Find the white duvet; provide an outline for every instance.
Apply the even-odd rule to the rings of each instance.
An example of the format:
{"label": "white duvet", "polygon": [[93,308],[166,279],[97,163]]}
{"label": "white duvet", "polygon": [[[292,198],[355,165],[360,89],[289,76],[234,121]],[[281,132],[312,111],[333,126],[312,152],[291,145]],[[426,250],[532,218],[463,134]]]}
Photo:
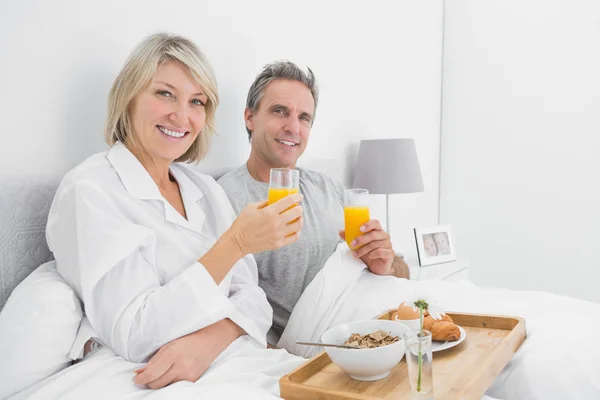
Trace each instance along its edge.
{"label": "white duvet", "polygon": [[298,303],[278,345],[288,350],[272,350],[259,348],[246,337],[239,338],[223,352],[197,383],[180,382],[155,392],[133,384],[133,371],[141,365],[126,361],[105,347],[87,356],[85,360],[62,371],[16,395],[10,399],[174,399],[257,399],[278,398],[278,379],[307,360],[287,352],[308,356],[314,355],[319,349],[295,345],[296,340],[320,340],[321,334],[330,327],[347,321],[372,318],[389,309],[394,308],[403,300],[418,293],[432,300],[447,310],[521,316],[527,320],[527,339],[487,393],[487,399],[600,399],[600,351],[595,344],[595,339],[600,336],[600,304],[539,292],[512,291],[501,289],[481,289],[468,282],[452,283],[430,281],[420,282],[373,275],[367,271],[362,263],[351,258],[346,246],[342,244],[309,286]]}
{"label": "white duvet", "polygon": [[346,246],[341,244],[320,273],[303,294],[294,311],[278,345],[294,353],[309,357],[314,355],[318,348],[295,345],[296,340],[309,341],[319,340],[322,334],[328,327],[354,320],[369,319],[397,306],[405,299],[420,295],[449,311],[519,316],[526,319],[527,336],[526,340],[486,394],[495,398],[532,400],[541,399],[600,399],[600,347],[596,345],[600,336],[600,304],[570,298],[543,292],[517,291],[502,289],[482,289],[467,281],[452,283],[440,281],[409,281],[392,277],[382,277],[371,274],[361,262],[353,260]]}

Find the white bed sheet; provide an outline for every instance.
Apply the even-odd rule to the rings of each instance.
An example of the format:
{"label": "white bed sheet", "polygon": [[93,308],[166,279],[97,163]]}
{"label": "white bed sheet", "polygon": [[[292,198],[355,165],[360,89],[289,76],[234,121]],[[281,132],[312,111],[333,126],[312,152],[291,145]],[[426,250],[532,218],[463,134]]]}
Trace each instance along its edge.
{"label": "white bed sheet", "polygon": [[9,399],[13,400],[62,399],[66,400],[97,399],[153,399],[263,399],[278,398],[279,390],[278,382],[281,377],[307,360],[290,354],[286,351],[260,348],[245,335],[235,341],[219,356],[200,380],[195,383],[187,382],[179,382],[159,390],[150,390],[133,383],[134,371],[143,364],[129,362],[115,354],[108,348],[104,347],[87,356],[84,360],[62,371]]}
{"label": "white bed sheet", "polygon": [[[487,392],[485,399],[600,399],[600,349],[593,344],[600,335],[600,304],[588,302],[548,293],[479,288],[468,282],[453,283],[429,281],[423,282],[376,276],[368,272],[362,263],[353,259],[342,244],[305,291],[292,315],[279,344],[292,353],[310,356],[320,349],[295,346],[295,340],[319,340],[323,332],[330,327],[347,321],[371,318],[397,305],[402,301],[418,293],[433,300],[447,310],[520,316],[526,319],[528,337],[514,357]],[[133,384],[134,370],[142,365],[125,361],[106,347],[87,356],[85,360],[58,373],[11,398],[15,400],[28,399],[185,399],[189,398],[250,399],[277,398],[279,391],[278,380],[307,360],[286,351],[259,348],[245,336],[234,342],[213,364],[207,373],[196,383],[180,382],[155,392]]]}

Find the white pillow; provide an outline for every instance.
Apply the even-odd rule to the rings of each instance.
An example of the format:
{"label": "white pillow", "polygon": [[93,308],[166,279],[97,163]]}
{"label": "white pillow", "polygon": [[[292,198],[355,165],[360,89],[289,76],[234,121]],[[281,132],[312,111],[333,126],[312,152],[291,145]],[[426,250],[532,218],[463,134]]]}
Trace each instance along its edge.
{"label": "white pillow", "polygon": [[82,309],[78,296],[57,272],[55,260],[40,266],[15,288],[0,314],[0,388],[0,400],[23,390],[70,365],[72,360],[68,356],[82,320]]}

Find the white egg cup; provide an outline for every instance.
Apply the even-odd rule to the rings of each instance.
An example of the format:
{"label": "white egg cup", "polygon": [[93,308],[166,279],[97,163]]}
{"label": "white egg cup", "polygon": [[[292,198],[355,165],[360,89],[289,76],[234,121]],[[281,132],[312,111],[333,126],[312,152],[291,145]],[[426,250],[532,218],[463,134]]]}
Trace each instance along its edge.
{"label": "white egg cup", "polygon": [[397,315],[394,315],[394,320],[399,322],[405,325],[412,331],[420,330],[420,318],[408,320],[402,320],[397,318]]}

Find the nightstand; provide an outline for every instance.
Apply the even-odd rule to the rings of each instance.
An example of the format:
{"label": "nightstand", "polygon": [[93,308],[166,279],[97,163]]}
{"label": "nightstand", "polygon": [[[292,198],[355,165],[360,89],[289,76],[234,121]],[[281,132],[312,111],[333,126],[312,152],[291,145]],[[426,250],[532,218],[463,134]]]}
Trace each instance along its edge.
{"label": "nightstand", "polygon": [[465,260],[459,260],[440,264],[421,267],[418,265],[418,261],[416,257],[405,257],[405,261],[410,268],[411,280],[441,280],[455,282],[462,280],[469,280],[469,275],[468,270],[469,262]]}

